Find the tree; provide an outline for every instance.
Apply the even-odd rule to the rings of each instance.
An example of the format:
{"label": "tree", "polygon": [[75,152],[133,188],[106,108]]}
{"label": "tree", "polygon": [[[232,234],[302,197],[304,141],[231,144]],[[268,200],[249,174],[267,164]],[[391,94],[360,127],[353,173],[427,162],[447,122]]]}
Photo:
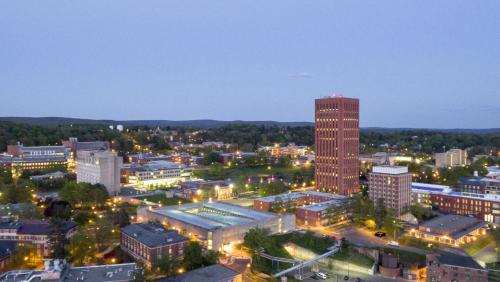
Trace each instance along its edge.
{"label": "tree", "polygon": [[378,228],[380,228],[383,224],[387,214],[387,211],[385,207],[384,200],[383,198],[378,198],[375,207],[375,221],[377,225]]}
{"label": "tree", "polygon": [[153,267],[159,271],[163,274],[167,276],[170,276],[175,275],[177,270],[180,266],[180,262],[178,259],[174,258],[169,255],[166,255],[156,260]]}
{"label": "tree", "polygon": [[500,261],[500,228],[495,226],[493,226],[492,230],[491,228],[491,233],[495,241],[496,246],[497,262]]}
{"label": "tree", "polygon": [[103,185],[97,184],[94,185],[86,183],[76,183],[75,181],[71,181],[66,183],[60,193],[61,198],[66,201],[70,203],[73,207],[83,207],[98,206],[96,207],[104,206],[106,201],[109,197],[106,189]]}
{"label": "tree", "polygon": [[185,266],[187,270],[192,270],[201,267],[203,264],[203,259],[201,246],[196,242],[192,241],[185,247],[184,252],[183,265]]}
{"label": "tree", "polygon": [[69,241],[66,234],[67,221],[63,218],[56,217],[52,217],[49,222],[50,226],[49,227],[49,232],[48,236],[49,242],[51,246],[51,257],[55,259],[62,259],[66,258],[68,254],[66,248]]}
{"label": "tree", "polygon": [[267,244],[269,240],[270,230],[265,228],[260,228],[256,227],[251,229],[245,234],[244,239],[244,245],[250,249],[255,251],[256,250],[260,248],[262,248]]}
{"label": "tree", "polygon": [[130,225],[130,219],[129,215],[125,209],[124,208],[120,208],[117,212],[112,214],[113,222],[115,225],[119,225],[119,227],[124,227],[128,225]]}
{"label": "tree", "polygon": [[260,197],[275,195],[284,193],[288,190],[287,189],[283,182],[277,181],[275,182],[267,183],[259,188],[259,196],[262,196]]}
{"label": "tree", "polygon": [[203,163],[206,165],[210,165],[216,163],[222,163],[222,159],[220,154],[212,151],[212,152],[209,153],[205,155],[203,159]]}
{"label": "tree", "polygon": [[393,234],[395,238],[397,232],[399,232],[399,229],[400,223],[396,216],[396,212],[392,209],[388,209],[385,214],[384,217],[382,226],[385,231],[390,234]]}
{"label": "tree", "polygon": [[85,265],[91,262],[95,259],[95,255],[97,251],[95,239],[91,236],[88,233],[85,228],[82,228],[70,239],[68,247],[69,259],[71,262],[77,266]]}
{"label": "tree", "polygon": [[220,257],[220,253],[218,251],[208,250],[203,257],[203,266],[209,266],[218,263],[219,257]]}

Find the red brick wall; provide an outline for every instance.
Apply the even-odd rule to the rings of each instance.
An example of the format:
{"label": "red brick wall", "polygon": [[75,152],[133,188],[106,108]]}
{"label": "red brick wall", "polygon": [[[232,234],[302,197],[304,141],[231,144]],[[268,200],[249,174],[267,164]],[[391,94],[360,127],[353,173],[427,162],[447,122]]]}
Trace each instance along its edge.
{"label": "red brick wall", "polygon": [[359,191],[359,100],[350,98],[338,97],[329,97],[315,100],[315,143],[316,157],[315,164],[316,168],[315,179],[316,187],[325,192],[341,194],[345,195],[354,193]]}

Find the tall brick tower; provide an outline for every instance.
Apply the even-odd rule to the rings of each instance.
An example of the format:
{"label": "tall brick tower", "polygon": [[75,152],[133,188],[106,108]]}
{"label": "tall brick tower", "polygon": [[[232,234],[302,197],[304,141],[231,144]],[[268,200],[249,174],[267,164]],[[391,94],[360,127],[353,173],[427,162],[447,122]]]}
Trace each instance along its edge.
{"label": "tall brick tower", "polygon": [[340,96],[334,96],[317,99],[315,101],[315,148],[316,156],[315,163],[316,167],[315,174],[315,187],[321,191],[338,194],[348,195],[359,191],[359,100],[354,98],[348,98]]}

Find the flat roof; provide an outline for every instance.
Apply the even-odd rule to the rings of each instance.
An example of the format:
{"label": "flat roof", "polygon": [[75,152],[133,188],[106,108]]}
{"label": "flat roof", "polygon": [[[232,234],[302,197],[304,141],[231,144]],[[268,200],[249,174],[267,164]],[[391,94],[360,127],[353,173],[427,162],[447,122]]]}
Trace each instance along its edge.
{"label": "flat roof", "polygon": [[340,206],[344,204],[341,201],[337,200],[329,200],[331,201],[327,201],[319,203],[308,205],[301,207],[298,208],[303,209],[309,211],[316,212],[324,210],[329,208],[334,205],[336,206]]}
{"label": "flat roof", "polygon": [[315,191],[302,191],[300,192],[294,192],[284,193],[276,195],[259,198],[255,199],[257,200],[265,202],[274,202],[278,199],[276,198],[281,198],[281,200],[292,200],[311,195],[321,197],[331,198],[332,199],[343,200],[348,198],[348,196],[335,194],[326,193]]}
{"label": "flat roof", "polygon": [[115,282],[132,281],[134,278],[136,267],[136,263],[124,263],[126,264],[101,265],[78,267],[73,267],[66,265],[61,272],[61,277],[58,279],[43,280],[39,275],[48,274],[48,272],[44,270],[18,270],[10,271],[0,275],[0,282],[23,282],[28,281],[37,282],[41,281],[62,282],[92,281],[109,282]]}
{"label": "flat roof", "polygon": [[372,170],[372,173],[378,173],[395,175],[400,174],[404,174],[408,173],[408,167],[404,166],[396,166],[385,165],[381,166],[374,166]]}
{"label": "flat roof", "polygon": [[121,231],[131,237],[135,238],[142,243],[150,247],[155,247],[178,243],[179,242],[188,241],[188,238],[184,237],[174,230],[168,230],[158,223],[140,223],[138,224],[133,224],[123,227]]}
{"label": "flat roof", "polygon": [[207,202],[201,203],[191,203],[178,206],[171,206],[153,209],[151,212],[159,214],[167,217],[203,228],[208,230],[233,226],[243,225],[252,222],[264,220],[278,217],[275,214],[267,212],[263,212],[252,209],[221,202],[215,202],[211,203]]}
{"label": "flat roof", "polygon": [[464,256],[448,252],[441,251],[435,256],[434,257],[442,264],[467,268],[472,268],[480,270],[484,270],[484,268],[479,265],[472,257],[468,256]]}
{"label": "flat roof", "polygon": [[437,231],[438,234],[447,234],[456,239],[461,237],[488,224],[484,221],[479,220],[473,217],[454,215],[443,215],[422,223],[420,226],[426,228],[430,228]]}

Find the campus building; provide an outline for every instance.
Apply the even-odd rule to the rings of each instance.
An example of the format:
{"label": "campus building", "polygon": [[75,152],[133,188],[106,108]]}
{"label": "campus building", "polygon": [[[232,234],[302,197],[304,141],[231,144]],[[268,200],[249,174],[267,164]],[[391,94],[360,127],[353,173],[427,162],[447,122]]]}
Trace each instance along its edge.
{"label": "campus building", "polygon": [[[38,257],[46,257],[50,255],[51,247],[49,240],[50,226],[49,222],[38,220],[27,220],[17,221],[8,219],[0,221],[0,240],[7,241],[11,241],[19,243],[29,243],[36,246]],[[65,225],[66,238],[71,237],[76,231],[77,225],[75,222],[69,221]]]}
{"label": "campus building", "polygon": [[72,266],[64,260],[55,259],[57,260],[46,260],[44,263],[44,269],[38,270],[12,270],[0,275],[0,281],[5,282],[25,282],[30,281],[37,282],[41,281],[60,282],[95,281],[108,282],[127,282],[136,281],[136,276],[138,272],[143,270],[138,268],[135,263],[99,265],[76,267]]}
{"label": "campus building", "polygon": [[487,222],[479,220],[473,217],[454,215],[442,215],[427,221],[419,225],[418,229],[411,229],[409,232],[410,236],[433,242],[457,246],[475,241],[479,237],[486,234],[486,230]]}
{"label": "campus building", "polygon": [[135,164],[125,165],[122,170],[122,175],[124,175],[128,183],[136,188],[144,190],[160,187],[172,186],[182,181],[189,179],[192,175],[192,168],[185,166],[187,165],[164,161],[151,161],[144,164]]}
{"label": "campus building", "polygon": [[500,195],[494,194],[487,194],[460,192],[456,192],[447,186],[418,183],[412,183],[412,200],[417,204],[428,207],[432,207],[440,212],[466,216],[473,216],[478,219],[497,224],[500,224]]}
{"label": "campus building", "polygon": [[340,96],[333,96],[315,100],[315,148],[316,152],[315,163],[316,167],[315,172],[315,184],[317,189],[324,192],[347,195],[355,193],[359,191],[359,100]]}
{"label": "campus building", "polygon": [[411,202],[411,184],[412,177],[407,167],[399,166],[374,166],[372,171],[369,175],[369,197],[376,205],[382,199],[386,208],[390,208],[395,210],[397,216],[398,216],[404,213],[405,208],[409,207]]}
{"label": "campus building", "polygon": [[254,199],[253,207],[258,210],[265,211],[269,211],[279,213],[284,213],[288,212],[295,213],[296,219],[296,224],[302,226],[323,226],[335,224],[347,220],[348,215],[346,209],[341,208],[347,204],[348,196],[325,193],[313,191],[305,191],[303,192],[297,192],[287,193]]}
{"label": "campus building", "polygon": [[108,151],[78,151],[76,164],[77,182],[84,182],[92,184],[100,184],[104,185],[111,196],[117,195],[120,191],[120,172],[123,162],[122,158],[114,152]]}
{"label": "campus building", "polygon": [[488,271],[482,267],[470,256],[463,256],[447,252],[441,252],[438,254],[427,255],[426,260],[426,282],[450,282],[467,281],[488,282]]}
{"label": "campus building", "polygon": [[182,256],[185,247],[187,246],[189,239],[181,235],[176,230],[168,230],[158,223],[146,223],[142,223],[129,225],[121,229],[121,241],[120,243],[121,249],[137,260],[141,262],[149,268],[158,260],[165,256],[169,256],[172,258],[178,258]]}
{"label": "campus building", "polygon": [[452,149],[448,151],[443,153],[436,153],[435,156],[435,164],[437,168],[443,168],[459,166],[463,166],[467,165],[467,152],[466,150],[456,149]]}
{"label": "campus building", "polygon": [[474,193],[487,194],[500,194],[500,179],[495,179],[484,177],[476,176],[471,177],[463,177],[459,179],[458,184],[458,190],[462,192]]}
{"label": "campus building", "polygon": [[249,229],[257,227],[270,229],[272,233],[278,233],[290,231],[295,229],[295,216],[288,214],[281,215],[272,213],[264,212],[220,202],[200,202],[180,205],[156,208],[148,207],[139,208],[137,212],[139,222],[151,220],[155,220],[169,227],[194,237],[203,242],[208,249],[219,250],[224,245],[244,240],[243,239],[245,234]]}

